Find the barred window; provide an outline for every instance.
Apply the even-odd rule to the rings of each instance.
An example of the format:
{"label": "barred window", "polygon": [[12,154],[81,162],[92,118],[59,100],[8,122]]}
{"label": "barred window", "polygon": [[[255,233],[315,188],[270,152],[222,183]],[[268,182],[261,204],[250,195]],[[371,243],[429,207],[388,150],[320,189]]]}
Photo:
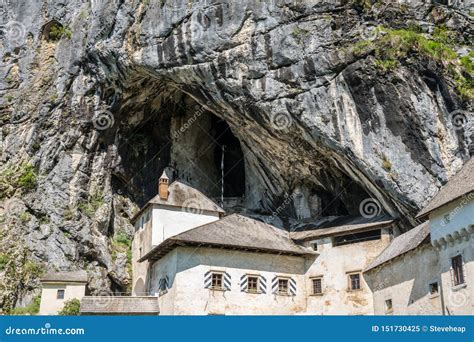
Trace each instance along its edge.
{"label": "barred window", "polygon": [[453,277],[453,285],[456,286],[464,283],[464,277],[462,256],[458,255],[452,258],[451,258]]}
{"label": "barred window", "polygon": [[349,274],[349,291],[358,290],[361,288],[360,277],[360,273],[352,273],[354,274]]}
{"label": "barred window", "polygon": [[219,273],[212,273],[212,279],[211,284],[212,288],[217,289],[222,289],[223,287],[223,274]]}
{"label": "barred window", "polygon": [[313,279],[312,280],[312,292],[315,296],[317,294],[321,294],[323,293],[322,288],[322,278],[315,278]]}
{"label": "barred window", "polygon": [[289,286],[288,288],[289,280],[287,279],[278,279],[278,293],[281,294],[288,294],[288,292]]}
{"label": "barred window", "polygon": [[247,290],[250,292],[256,292],[258,291],[258,287],[259,279],[257,276],[248,276],[247,281]]}

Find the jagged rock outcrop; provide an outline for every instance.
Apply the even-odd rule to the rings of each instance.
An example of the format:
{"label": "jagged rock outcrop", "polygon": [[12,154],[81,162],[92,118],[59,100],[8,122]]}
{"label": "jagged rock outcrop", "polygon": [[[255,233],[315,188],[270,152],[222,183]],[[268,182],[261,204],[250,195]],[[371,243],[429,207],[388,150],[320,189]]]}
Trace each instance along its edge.
{"label": "jagged rock outcrop", "polygon": [[26,301],[36,292],[42,268],[87,269],[91,277],[91,292],[126,291],[130,275],[127,269],[127,247],[133,228],[129,221],[134,211],[156,192],[156,180],[163,169],[168,166],[174,175],[214,197],[221,193],[221,145],[226,145],[225,172],[235,173],[225,181],[229,195],[246,195],[241,209],[253,214],[270,215],[278,209],[278,215],[286,224],[299,217],[358,214],[360,202],[373,197],[386,213],[403,218],[403,230],[414,224],[414,215],[436,192],[440,185],[458,170],[473,151],[472,102],[472,17],[466,9],[449,8],[426,1],[305,1],[269,1],[153,0],[149,1],[21,1],[0,4],[2,25],[0,53],[1,187],[3,210],[0,249],[0,307],[7,309]]}

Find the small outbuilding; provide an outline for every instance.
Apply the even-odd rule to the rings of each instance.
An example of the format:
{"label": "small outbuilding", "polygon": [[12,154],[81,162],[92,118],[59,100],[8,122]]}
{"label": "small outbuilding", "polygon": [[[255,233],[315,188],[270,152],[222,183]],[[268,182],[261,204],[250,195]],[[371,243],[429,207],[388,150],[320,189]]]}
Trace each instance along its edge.
{"label": "small outbuilding", "polygon": [[81,300],[86,294],[86,290],[88,281],[87,273],[84,271],[74,271],[70,272],[56,272],[48,273],[41,278],[42,290],[39,315],[56,315],[63,308],[66,301],[73,299],[77,299]]}

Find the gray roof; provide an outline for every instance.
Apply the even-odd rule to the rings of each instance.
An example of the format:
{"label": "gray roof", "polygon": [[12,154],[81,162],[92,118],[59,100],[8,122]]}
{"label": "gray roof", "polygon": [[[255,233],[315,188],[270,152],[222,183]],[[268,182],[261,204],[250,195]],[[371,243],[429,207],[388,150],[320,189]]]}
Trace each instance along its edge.
{"label": "gray roof", "polygon": [[405,233],[395,238],[386,249],[385,249],[377,256],[375,260],[366,267],[365,271],[372,269],[379,266],[388,261],[393,259],[414,249],[423,243],[429,236],[429,221],[426,221]]}
{"label": "gray roof", "polygon": [[123,315],[134,314],[155,315],[159,313],[159,308],[158,297],[115,296],[86,296],[81,299],[80,312],[82,314],[88,314]]}
{"label": "gray roof", "polygon": [[68,282],[83,283],[87,283],[88,281],[88,277],[86,271],[71,271],[67,272],[51,272],[44,275],[40,280],[42,283],[51,282]]}
{"label": "gray roof", "polygon": [[138,261],[151,260],[158,260],[176,247],[181,246],[201,246],[264,252],[278,254],[296,255],[315,254],[312,251],[296,244],[290,239],[287,232],[262,222],[237,214],[232,214],[221,219],[192,229],[169,238],[154,248]]}
{"label": "gray roof", "polygon": [[368,231],[382,228],[390,225],[396,220],[388,215],[384,215],[371,218],[365,218],[361,216],[353,217],[355,216],[331,217],[303,224],[294,228],[290,235],[291,238],[298,241],[302,241],[332,236],[342,235],[350,233]]}
{"label": "gray roof", "polygon": [[146,208],[152,204],[157,204],[167,206],[171,206],[189,209],[190,212],[203,212],[208,211],[222,213],[226,212],[218,205],[198,190],[188,185],[175,180],[174,182],[170,184],[168,189],[169,193],[168,199],[164,200],[160,198],[159,194],[154,197],[133,217],[132,221],[134,221]]}
{"label": "gray roof", "polygon": [[462,196],[474,191],[474,158],[472,158],[466,162],[460,171],[452,177],[445,185],[441,187],[439,191],[431,200],[426,207],[421,210],[417,217],[421,217],[426,215],[442,206],[459,198]]}

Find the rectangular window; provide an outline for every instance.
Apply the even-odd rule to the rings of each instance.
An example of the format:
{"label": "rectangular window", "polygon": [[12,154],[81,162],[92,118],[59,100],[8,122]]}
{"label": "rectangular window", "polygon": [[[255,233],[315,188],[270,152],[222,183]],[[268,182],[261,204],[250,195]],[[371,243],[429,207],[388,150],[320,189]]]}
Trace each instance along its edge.
{"label": "rectangular window", "polygon": [[322,286],[322,278],[316,278],[312,279],[312,294],[315,295],[321,294],[323,293]]}
{"label": "rectangular window", "polygon": [[247,291],[250,292],[258,292],[259,278],[258,276],[248,276],[247,281]]}
{"label": "rectangular window", "polygon": [[377,240],[381,239],[381,230],[380,229],[366,232],[350,234],[349,235],[337,236],[333,238],[333,246],[340,246],[349,244],[362,242],[366,241]]}
{"label": "rectangular window", "polygon": [[212,280],[211,285],[213,289],[222,289],[223,287],[223,274],[219,273],[213,273],[212,276]]}
{"label": "rectangular window", "polygon": [[312,245],[313,250],[316,251],[318,250],[318,244],[315,242],[313,242]]}
{"label": "rectangular window", "polygon": [[439,291],[438,284],[438,282],[433,282],[435,283],[430,283],[429,285],[429,289],[430,295],[437,295]]}
{"label": "rectangular window", "polygon": [[358,290],[361,288],[360,279],[360,273],[356,273],[352,274],[349,274],[349,290],[351,291]]}
{"label": "rectangular window", "polygon": [[388,299],[386,300],[385,301],[385,312],[388,313],[393,312],[393,310],[392,299]]}
{"label": "rectangular window", "polygon": [[60,289],[58,290],[57,291],[57,299],[64,299],[65,294],[65,290],[61,289]]}
{"label": "rectangular window", "polygon": [[453,280],[453,285],[456,286],[464,283],[464,277],[462,256],[458,255],[452,258],[451,259],[452,264]]}
{"label": "rectangular window", "polygon": [[288,288],[289,280],[287,279],[278,279],[278,293],[281,294],[288,294],[288,292],[289,286]]}

